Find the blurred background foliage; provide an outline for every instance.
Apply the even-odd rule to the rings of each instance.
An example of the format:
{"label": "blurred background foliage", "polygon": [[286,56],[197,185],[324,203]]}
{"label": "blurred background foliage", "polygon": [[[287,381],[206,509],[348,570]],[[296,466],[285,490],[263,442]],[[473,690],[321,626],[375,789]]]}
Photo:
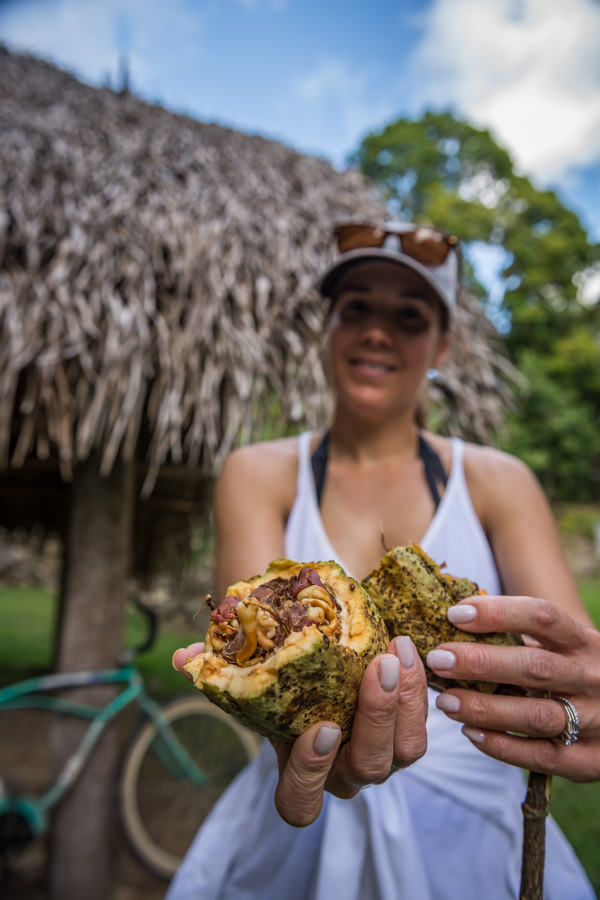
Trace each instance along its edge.
{"label": "blurred background foliage", "polygon": [[[496,143],[492,135],[446,113],[426,112],[419,120],[400,119],[366,136],[348,161],[380,184],[387,194],[390,211],[399,218],[435,225],[460,236],[465,250],[465,280],[503,336],[512,361],[526,378],[516,391],[516,404],[499,439],[501,447],[521,457],[531,466],[553,502],[597,499],[600,471],[600,291],[594,296],[582,289],[588,274],[600,265],[600,246],[591,242],[576,214],[565,206],[554,192],[537,188],[532,181],[516,172],[510,154]],[[486,285],[476,278],[481,269],[494,270]]]}

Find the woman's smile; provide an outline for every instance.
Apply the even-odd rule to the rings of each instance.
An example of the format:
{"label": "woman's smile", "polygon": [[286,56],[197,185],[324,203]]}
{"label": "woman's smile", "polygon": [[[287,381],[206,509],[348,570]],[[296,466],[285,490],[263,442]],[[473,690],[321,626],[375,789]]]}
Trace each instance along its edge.
{"label": "woman's smile", "polygon": [[398,371],[398,366],[387,360],[380,359],[363,355],[357,355],[350,358],[350,365],[353,371],[359,374],[374,378],[378,378]]}

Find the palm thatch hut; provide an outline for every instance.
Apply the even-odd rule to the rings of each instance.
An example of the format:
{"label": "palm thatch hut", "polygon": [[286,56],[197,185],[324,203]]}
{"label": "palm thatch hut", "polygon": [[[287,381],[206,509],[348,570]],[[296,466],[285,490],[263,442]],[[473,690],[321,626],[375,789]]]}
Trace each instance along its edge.
{"label": "palm thatch hut", "polygon": [[[210,480],[231,448],[283,423],[315,426],[327,411],[319,345],[324,310],[313,285],[332,254],[330,234],[336,220],[385,217],[385,205],[378,191],[357,172],[338,172],[321,159],[304,156],[279,143],[171,113],[128,93],[88,87],[50,64],[0,49],[0,527],[43,525],[64,534],[63,617],[58,656],[60,670],[114,665],[119,649],[131,537],[135,532],[138,568],[149,568],[163,546],[181,538],[192,511],[202,505]],[[475,300],[464,295],[459,320],[458,367],[451,360],[446,368],[442,418],[445,428],[485,438],[500,420],[506,394],[503,357],[490,349],[491,329]],[[60,811],[59,841],[72,847],[56,861],[55,895],[102,897],[102,856],[95,835],[83,853],[82,809],[95,808],[98,823],[111,753],[105,753],[106,766],[92,775],[91,793],[79,788]],[[73,858],[86,860],[84,873],[77,873]]]}

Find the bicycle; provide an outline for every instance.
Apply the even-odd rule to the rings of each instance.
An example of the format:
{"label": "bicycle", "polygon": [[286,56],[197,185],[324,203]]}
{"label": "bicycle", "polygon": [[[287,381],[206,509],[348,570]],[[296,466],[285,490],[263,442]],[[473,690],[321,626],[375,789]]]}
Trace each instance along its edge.
{"label": "bicycle", "polygon": [[[156,630],[156,618],[151,610],[143,609],[150,621],[150,635],[143,645],[127,654],[128,658],[118,669],[59,674],[37,677],[0,689],[0,710],[28,709],[46,709],[92,720],[81,740],[52,783],[41,796],[29,796],[0,777],[0,855],[6,856],[21,849],[48,830],[48,813],[64,796],[76,781],[105,729],[124,708],[135,702],[148,720],[137,732],[124,756],[118,786],[120,820],[134,854],[153,872],[166,880],[172,877],[198,828],[220,795],[237,774],[259,751],[259,738],[200,695],[183,697],[161,706],[148,695],[142,676],[131,663],[134,657],[152,644]],[[99,707],[68,700],[61,696],[48,696],[47,692],[85,686],[123,684],[123,690],[104,706]]]}

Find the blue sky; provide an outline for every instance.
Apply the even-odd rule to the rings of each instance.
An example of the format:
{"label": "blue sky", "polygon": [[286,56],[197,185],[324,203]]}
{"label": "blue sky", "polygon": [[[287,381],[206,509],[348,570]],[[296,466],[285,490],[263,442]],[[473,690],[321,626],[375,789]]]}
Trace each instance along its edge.
{"label": "blue sky", "polygon": [[364,134],[402,115],[417,115],[426,108],[449,108],[480,127],[488,127],[513,156],[519,169],[541,186],[557,188],[564,201],[578,212],[592,237],[600,241],[600,1],[594,0],[361,0],[168,0],[0,0],[0,39],[11,48],[27,50],[57,63],[92,84],[116,83],[120,55],[127,57],[133,91],[146,98],[203,119],[274,137],[301,150],[324,156],[340,167]]}

